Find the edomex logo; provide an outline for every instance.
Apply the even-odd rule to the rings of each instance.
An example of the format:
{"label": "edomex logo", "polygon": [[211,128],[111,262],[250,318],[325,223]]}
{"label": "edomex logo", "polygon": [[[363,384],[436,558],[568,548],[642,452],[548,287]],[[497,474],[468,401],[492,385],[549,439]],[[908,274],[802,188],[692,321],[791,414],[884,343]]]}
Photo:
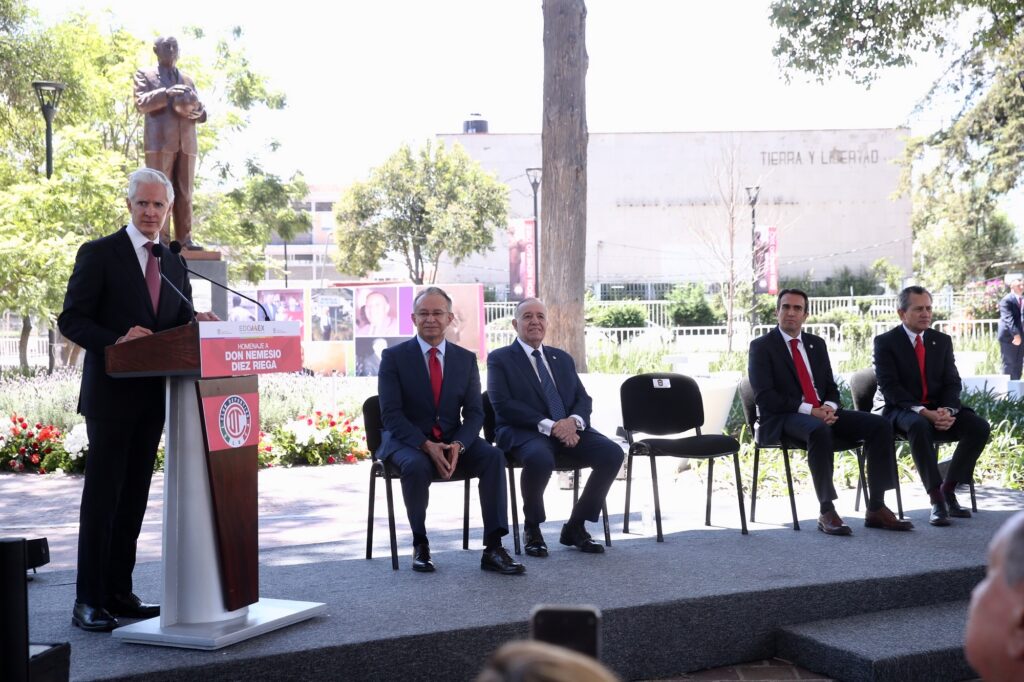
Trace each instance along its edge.
{"label": "edomex logo", "polygon": [[231,395],[222,403],[219,413],[219,428],[222,439],[231,447],[240,447],[247,441],[251,431],[252,425],[251,415],[249,407],[243,398],[237,395]]}

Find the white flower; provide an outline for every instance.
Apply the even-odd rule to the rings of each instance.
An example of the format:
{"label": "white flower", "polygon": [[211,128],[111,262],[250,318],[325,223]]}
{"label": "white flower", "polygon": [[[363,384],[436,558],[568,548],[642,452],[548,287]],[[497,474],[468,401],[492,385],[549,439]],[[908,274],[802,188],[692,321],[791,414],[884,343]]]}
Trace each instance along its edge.
{"label": "white flower", "polygon": [[296,420],[285,424],[284,429],[294,435],[297,444],[308,444],[315,435],[316,429],[305,420]]}
{"label": "white flower", "polygon": [[65,435],[63,443],[64,449],[72,460],[77,459],[83,455],[88,450],[89,444],[86,425],[81,423],[76,425],[69,431]]}

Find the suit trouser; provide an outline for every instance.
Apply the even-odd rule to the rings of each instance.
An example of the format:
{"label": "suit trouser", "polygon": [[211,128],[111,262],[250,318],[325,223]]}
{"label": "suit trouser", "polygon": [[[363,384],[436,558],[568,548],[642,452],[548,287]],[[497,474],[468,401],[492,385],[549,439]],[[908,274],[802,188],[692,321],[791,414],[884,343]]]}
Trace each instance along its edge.
{"label": "suit trouser", "polygon": [[[457,462],[455,476],[466,476],[479,479],[478,490],[484,526],[484,539],[486,543],[496,540],[508,533],[507,511],[507,495],[505,477],[505,457],[501,450],[489,444],[481,438],[477,438],[472,442],[466,445],[466,449]],[[399,468],[404,501],[415,545],[427,541],[425,525],[426,513],[429,500],[429,488],[438,473],[431,458],[420,449],[404,447],[388,456],[389,461]]]}
{"label": "suit trouser", "polygon": [[[193,184],[196,160],[196,155],[182,152],[164,152],[146,151],[145,158],[147,167],[161,171],[171,181],[175,195],[172,208],[175,239],[186,246],[191,241],[192,221],[192,206]],[[170,212],[161,230],[165,239],[169,242],[169,223],[171,216]]]}
{"label": "suit trouser", "polygon": [[1020,345],[1015,345],[1007,341],[999,341],[1002,361],[1002,372],[1009,375],[1011,380],[1020,380],[1022,375],[1022,365],[1024,365],[1024,342]]}
{"label": "suit trouser", "polygon": [[823,504],[830,502],[838,497],[833,484],[834,460],[834,436],[851,441],[863,440],[871,500],[882,500],[886,490],[895,487],[895,472],[892,427],[885,418],[867,413],[841,409],[837,411],[837,421],[830,426],[817,417],[795,413],[787,416],[783,424],[783,434],[805,444],[811,476],[818,499]]}
{"label": "suit trouser", "polygon": [[513,457],[522,465],[521,482],[525,525],[538,525],[546,520],[543,498],[544,491],[554,469],[556,454],[560,463],[592,469],[582,493],[570,516],[571,520],[581,522],[598,520],[605,498],[619,471],[623,460],[623,453],[620,446],[599,433],[587,430],[578,433],[580,440],[574,448],[565,447],[557,439],[541,435],[526,442],[513,451]]}
{"label": "suit trouser", "polygon": [[163,410],[154,415],[144,414],[137,418],[109,420],[86,419],[89,446],[81,504],[78,549],[77,600],[93,606],[104,606],[112,594],[129,594],[133,591],[132,574],[135,565],[137,542],[146,509],[155,458],[164,423]]}
{"label": "suit trouser", "polygon": [[908,409],[901,409],[892,415],[895,429],[906,436],[911,448],[911,453],[926,491],[933,491],[943,482],[937,463],[936,437],[941,434],[946,439],[958,441],[946,476],[947,480],[957,483],[971,483],[975,465],[989,438],[990,424],[971,410],[963,408],[956,416],[954,424],[948,431],[938,432],[926,418]]}

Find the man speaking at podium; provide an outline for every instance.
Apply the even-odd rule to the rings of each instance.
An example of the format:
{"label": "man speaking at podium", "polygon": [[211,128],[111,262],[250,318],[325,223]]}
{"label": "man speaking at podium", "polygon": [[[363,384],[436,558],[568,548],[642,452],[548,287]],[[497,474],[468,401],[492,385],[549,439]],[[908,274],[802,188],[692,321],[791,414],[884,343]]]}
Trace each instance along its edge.
{"label": "man speaking at podium", "polygon": [[[163,258],[152,252],[175,196],[170,181],[159,171],[142,168],[130,175],[127,203],[131,218],[129,224],[111,235],[86,243],[78,251],[58,323],[62,335],[86,349],[78,410],[86,419],[89,447],[80,513],[77,588],[72,624],[88,631],[109,631],[118,626],[117,616],[138,618],[158,616],[160,605],[143,603],[133,592],[132,575],[136,558],[136,546],[147,504],[154,462],[164,423],[164,380],[160,377],[116,379],[105,374],[105,347],[188,323],[192,318],[191,287],[178,258]],[[216,320],[211,313],[200,313],[199,320]],[[177,294],[168,281],[185,296]]]}

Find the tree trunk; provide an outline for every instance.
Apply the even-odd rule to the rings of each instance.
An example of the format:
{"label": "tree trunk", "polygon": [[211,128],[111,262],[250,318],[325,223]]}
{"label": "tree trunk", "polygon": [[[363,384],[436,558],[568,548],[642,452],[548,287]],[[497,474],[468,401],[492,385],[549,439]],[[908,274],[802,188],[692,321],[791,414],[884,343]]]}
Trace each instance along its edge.
{"label": "tree trunk", "polygon": [[543,90],[541,227],[539,295],[546,301],[550,326],[547,341],[569,352],[576,361],[580,371],[586,371],[583,300],[585,283],[587,171],[587,153],[588,135],[586,117],[585,80],[588,64],[585,42],[586,7],[583,0],[544,0],[544,81]]}
{"label": "tree trunk", "polygon": [[27,315],[22,317],[22,327],[19,342],[19,361],[21,368],[27,370],[29,366],[28,361],[28,345],[31,334],[32,327],[31,318]]}

